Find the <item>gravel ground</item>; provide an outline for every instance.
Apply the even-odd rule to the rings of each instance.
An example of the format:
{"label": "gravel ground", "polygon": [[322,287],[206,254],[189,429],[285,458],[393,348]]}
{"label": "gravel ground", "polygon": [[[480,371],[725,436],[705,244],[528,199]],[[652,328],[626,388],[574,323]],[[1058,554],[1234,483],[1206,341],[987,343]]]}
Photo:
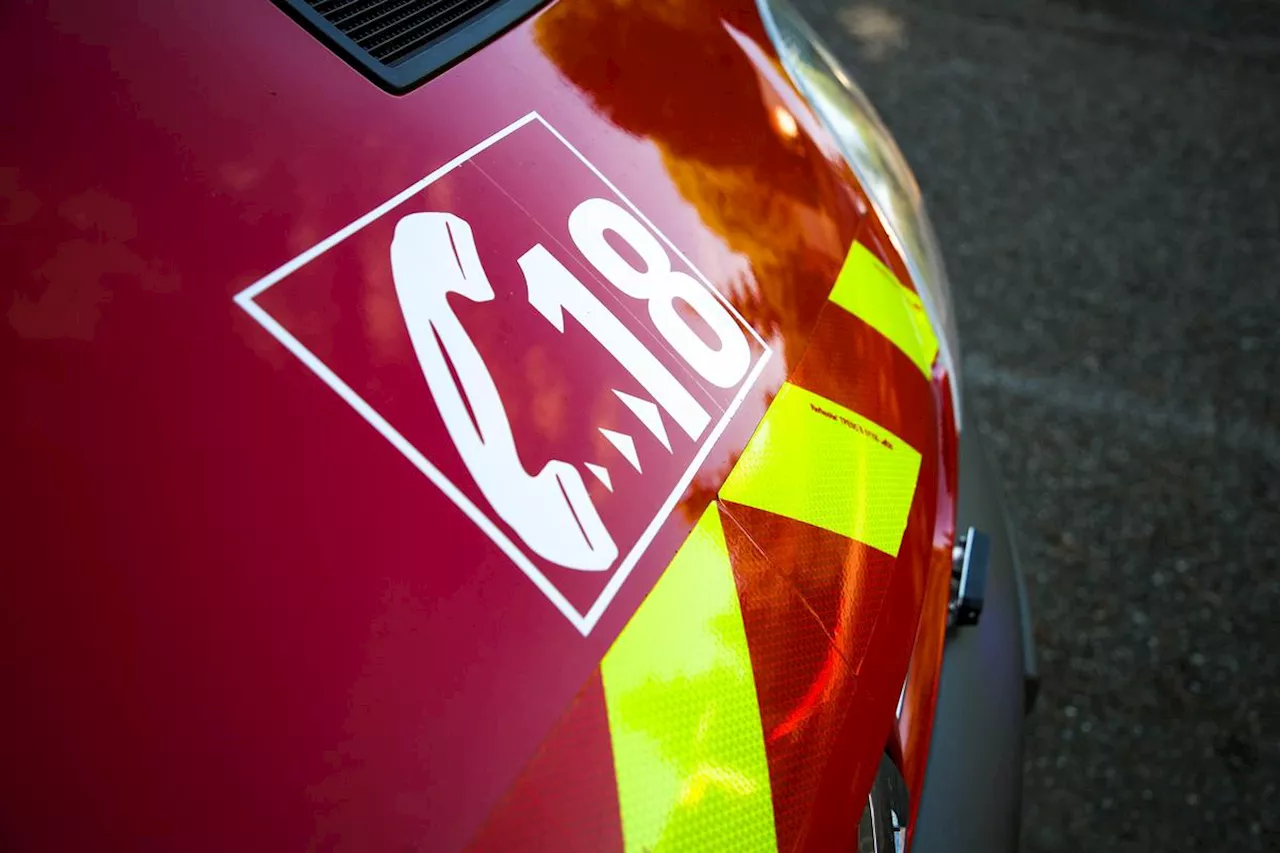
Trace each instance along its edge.
{"label": "gravel ground", "polygon": [[798,0],[876,103],[917,171],[949,262],[960,323],[970,421],[988,434],[1021,537],[1035,611],[1044,685],[1027,743],[1023,844],[1024,851],[1280,850],[1280,356],[1280,3],[1269,0],[1185,3],[1155,0]]}

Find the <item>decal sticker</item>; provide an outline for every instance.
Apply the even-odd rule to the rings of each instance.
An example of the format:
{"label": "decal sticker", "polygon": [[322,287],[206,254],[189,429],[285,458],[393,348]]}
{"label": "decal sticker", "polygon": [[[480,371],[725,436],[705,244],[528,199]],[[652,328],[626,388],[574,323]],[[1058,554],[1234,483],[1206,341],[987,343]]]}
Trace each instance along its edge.
{"label": "decal sticker", "polygon": [[688,259],[570,143],[533,112],[468,151],[238,294],[236,302],[320,377],[433,483],[513,561],[584,635],[590,631],[663,524],[771,355],[768,346]]}
{"label": "decal sticker", "polygon": [[737,586],[718,506],[712,502],[659,581],[600,663],[614,757],[624,846],[627,851],[714,851],[725,850],[778,851],[770,778],[760,706]]}
{"label": "decal sticker", "polygon": [[939,344],[919,295],[899,282],[891,270],[882,263],[862,244],[854,243],[847,256],[829,299],[861,319],[889,339],[918,366],[926,378],[931,377],[932,365],[939,351]]}
{"label": "decal sticker", "polygon": [[784,383],[719,494],[722,499],[810,524],[848,537],[896,557],[899,551],[916,489],[921,461],[920,453],[883,428],[836,403],[789,382]]}

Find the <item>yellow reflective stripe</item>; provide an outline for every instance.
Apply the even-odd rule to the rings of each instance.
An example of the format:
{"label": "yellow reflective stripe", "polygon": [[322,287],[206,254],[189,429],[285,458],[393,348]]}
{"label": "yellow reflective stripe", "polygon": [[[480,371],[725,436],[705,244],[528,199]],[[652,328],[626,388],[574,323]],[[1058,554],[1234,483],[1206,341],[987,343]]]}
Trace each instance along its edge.
{"label": "yellow reflective stripe", "polygon": [[892,433],[833,402],[797,386],[785,382],[719,493],[720,498],[798,520],[853,538],[893,556],[898,553],[914,494],[921,458],[919,453]]}
{"label": "yellow reflective stripe", "polygon": [[769,776],[757,697],[736,588],[717,505],[712,503],[655,586],[602,661],[601,670],[614,754],[624,843],[627,851],[777,851]]}
{"label": "yellow reflective stripe", "polygon": [[829,299],[874,328],[896,345],[929,377],[938,350],[938,342],[919,296],[903,284],[862,244],[855,242],[849,252]]}

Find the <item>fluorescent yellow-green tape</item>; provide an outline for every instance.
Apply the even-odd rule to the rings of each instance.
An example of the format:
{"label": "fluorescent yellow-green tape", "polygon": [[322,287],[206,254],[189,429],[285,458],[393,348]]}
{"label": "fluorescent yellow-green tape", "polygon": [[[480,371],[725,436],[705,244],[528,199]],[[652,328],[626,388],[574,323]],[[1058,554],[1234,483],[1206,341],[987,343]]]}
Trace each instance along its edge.
{"label": "fluorescent yellow-green tape", "polygon": [[712,504],[604,659],[601,668],[615,761],[624,843],[627,851],[777,851],[771,792],[758,702],[736,589],[717,506]]}
{"label": "fluorescent yellow-green tape", "polygon": [[720,498],[805,522],[852,538],[896,557],[914,494],[921,458],[919,453],[893,434],[842,406],[787,382],[780,390],[720,492]]}
{"label": "fluorescent yellow-green tape", "polygon": [[899,282],[892,272],[886,267],[863,245],[855,242],[849,252],[829,299],[874,328],[896,345],[929,377],[938,350],[938,343],[919,296]]}

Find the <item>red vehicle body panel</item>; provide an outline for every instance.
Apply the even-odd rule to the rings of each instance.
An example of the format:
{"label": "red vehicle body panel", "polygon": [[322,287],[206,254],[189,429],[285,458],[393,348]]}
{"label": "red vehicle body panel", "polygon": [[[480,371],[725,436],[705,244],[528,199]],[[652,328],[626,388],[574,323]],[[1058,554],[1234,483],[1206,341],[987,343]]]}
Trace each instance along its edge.
{"label": "red vehicle body panel", "polygon": [[[888,739],[914,792],[923,776],[949,588],[956,458],[946,376],[926,381],[911,361],[853,315],[831,310],[826,299],[850,244],[860,240],[907,281],[904,267],[848,171],[799,133],[779,133],[761,76],[728,27],[773,53],[751,0],[669,4],[560,0],[422,87],[396,98],[377,89],[267,1],[9,4],[0,15],[0,57],[11,124],[1,144],[6,482],[5,746],[0,833],[7,849],[551,849],[619,849],[621,840],[598,664],[723,482],[785,378],[865,415],[921,451],[921,476],[897,560],[839,536],[742,506],[727,506],[729,540],[759,692],[781,850],[851,845],[864,793]],[[233,300],[252,284],[487,138],[536,110],[679,247],[774,353],[596,624],[584,637],[451,501]],[[360,381],[421,424],[431,418],[399,390],[422,381],[387,282],[386,254],[365,253],[378,222],[313,265],[262,296],[263,305],[325,359],[379,368]],[[520,160],[562,161],[543,142],[494,150],[489,183],[462,168],[428,191],[470,205],[488,268],[519,255],[580,201],[589,177]],[[595,342],[579,334],[565,386],[534,391],[515,428],[530,443],[538,425],[576,429],[577,394],[608,380]],[[529,360],[489,358],[498,386],[529,384]],[[493,353],[535,328],[515,319],[491,327]],[[546,204],[520,218],[502,198]],[[658,502],[636,478],[636,507]],[[415,440],[429,447],[445,441],[426,426]],[[589,604],[599,579],[568,594]],[[900,721],[894,713],[911,662]]]}

